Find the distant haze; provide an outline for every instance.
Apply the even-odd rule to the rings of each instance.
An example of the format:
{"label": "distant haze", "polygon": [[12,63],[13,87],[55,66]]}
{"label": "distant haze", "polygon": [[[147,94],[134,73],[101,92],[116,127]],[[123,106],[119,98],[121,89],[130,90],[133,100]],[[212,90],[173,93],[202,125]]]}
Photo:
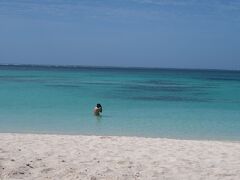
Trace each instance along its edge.
{"label": "distant haze", "polygon": [[110,66],[145,67],[191,68],[206,69],[233,69],[240,70],[240,0],[204,0],[200,1],[188,0],[97,0],[46,0],[36,1],[24,0],[20,1],[16,0],[0,0],[0,63],[15,64],[45,64],[68,65]]}

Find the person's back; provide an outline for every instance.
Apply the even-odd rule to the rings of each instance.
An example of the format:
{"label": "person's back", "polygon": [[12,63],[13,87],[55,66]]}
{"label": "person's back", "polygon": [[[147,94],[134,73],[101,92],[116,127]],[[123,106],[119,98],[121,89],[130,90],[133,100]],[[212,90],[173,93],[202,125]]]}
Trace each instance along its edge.
{"label": "person's back", "polygon": [[97,104],[95,108],[94,106],[94,110],[92,111],[94,111],[94,115],[99,116],[100,114],[101,112],[102,114],[102,108],[101,104]]}

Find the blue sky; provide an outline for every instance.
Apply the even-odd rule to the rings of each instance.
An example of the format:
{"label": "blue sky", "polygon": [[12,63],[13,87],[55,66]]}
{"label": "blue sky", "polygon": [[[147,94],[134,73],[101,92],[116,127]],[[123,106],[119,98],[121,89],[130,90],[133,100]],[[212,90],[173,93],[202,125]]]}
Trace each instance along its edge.
{"label": "blue sky", "polygon": [[29,64],[42,64],[115,66],[161,67],[186,68],[236,69],[240,70],[240,0],[120,0],[40,0],[0,0],[0,63]]}

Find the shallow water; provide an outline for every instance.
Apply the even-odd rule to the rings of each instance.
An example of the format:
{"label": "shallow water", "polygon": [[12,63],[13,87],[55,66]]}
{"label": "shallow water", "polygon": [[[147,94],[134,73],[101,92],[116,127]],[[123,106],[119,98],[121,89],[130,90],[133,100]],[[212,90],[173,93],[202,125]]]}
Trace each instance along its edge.
{"label": "shallow water", "polygon": [[[148,137],[162,137],[184,139],[209,139],[232,140],[240,140],[240,71],[190,70],[164,69],[99,68],[79,67],[65,67],[23,66],[0,66],[0,132],[51,133],[110,135],[145,136]],[[103,107],[103,112],[102,117],[97,118],[93,115],[92,110],[96,103],[101,103]]]}

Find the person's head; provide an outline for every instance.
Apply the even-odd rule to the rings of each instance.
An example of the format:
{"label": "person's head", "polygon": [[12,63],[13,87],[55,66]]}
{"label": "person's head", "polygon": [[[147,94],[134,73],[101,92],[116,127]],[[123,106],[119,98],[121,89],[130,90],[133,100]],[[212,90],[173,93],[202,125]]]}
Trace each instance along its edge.
{"label": "person's head", "polygon": [[96,107],[98,108],[102,108],[101,104],[98,103]]}

